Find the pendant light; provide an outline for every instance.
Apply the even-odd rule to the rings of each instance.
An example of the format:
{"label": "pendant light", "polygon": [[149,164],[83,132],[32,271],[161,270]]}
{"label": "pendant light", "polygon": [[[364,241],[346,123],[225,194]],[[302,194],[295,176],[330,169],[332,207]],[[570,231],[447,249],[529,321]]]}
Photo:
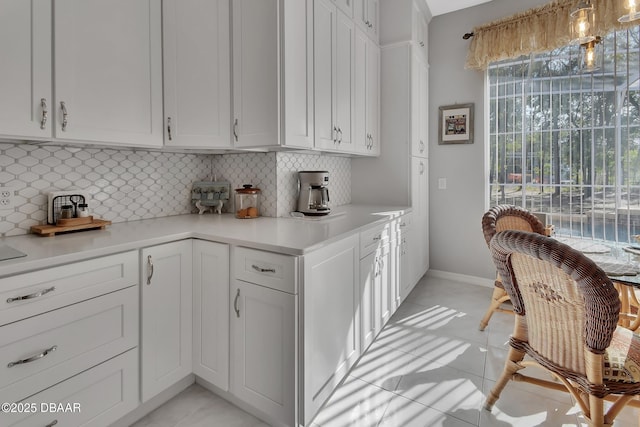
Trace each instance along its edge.
{"label": "pendant light", "polygon": [[624,0],[624,6],[627,10],[627,14],[624,15],[617,19],[620,22],[629,22],[634,21],[640,19],[640,11],[637,10],[637,0]]}
{"label": "pendant light", "polygon": [[571,34],[572,43],[582,45],[594,41],[596,38],[593,32],[595,24],[595,19],[594,8],[590,0],[581,0],[576,7],[570,14]]}
{"label": "pendant light", "polygon": [[587,43],[581,45],[581,58],[580,69],[582,73],[591,73],[597,71],[602,67],[604,55],[604,51],[601,37],[598,36],[593,40]]}

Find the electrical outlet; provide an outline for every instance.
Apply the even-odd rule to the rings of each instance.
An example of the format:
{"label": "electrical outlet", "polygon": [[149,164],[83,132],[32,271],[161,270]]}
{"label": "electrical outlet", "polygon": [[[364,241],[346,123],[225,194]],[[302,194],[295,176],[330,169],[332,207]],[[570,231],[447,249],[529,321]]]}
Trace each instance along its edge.
{"label": "electrical outlet", "polygon": [[6,187],[0,187],[0,210],[12,209],[14,206],[14,192],[12,188]]}

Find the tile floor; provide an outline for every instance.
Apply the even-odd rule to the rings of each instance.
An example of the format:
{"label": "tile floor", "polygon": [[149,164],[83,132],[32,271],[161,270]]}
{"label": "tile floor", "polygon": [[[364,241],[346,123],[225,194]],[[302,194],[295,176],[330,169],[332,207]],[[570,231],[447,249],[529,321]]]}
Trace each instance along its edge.
{"label": "tile floor", "polygon": [[[568,394],[540,388],[527,384],[510,382],[491,413],[481,409],[485,396],[501,373],[507,350],[507,342],[512,326],[512,316],[500,313],[495,314],[486,330],[482,333],[477,327],[491,295],[492,289],[425,276],[417,285],[343,383],[314,420],[313,427],[426,427],[579,426],[587,425]],[[263,423],[196,384],[138,422],[134,427],[263,427]],[[628,407],[617,418],[615,427],[638,426],[638,410]]]}

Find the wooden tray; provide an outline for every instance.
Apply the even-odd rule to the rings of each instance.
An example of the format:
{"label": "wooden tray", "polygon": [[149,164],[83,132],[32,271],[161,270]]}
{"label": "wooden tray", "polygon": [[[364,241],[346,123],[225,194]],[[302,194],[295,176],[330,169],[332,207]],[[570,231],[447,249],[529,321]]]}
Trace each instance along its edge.
{"label": "wooden tray", "polygon": [[106,226],[111,224],[111,221],[98,219],[91,217],[87,217],[85,218],[80,218],[62,219],[58,221],[58,225],[37,225],[31,227],[31,232],[38,235],[45,236],[53,236],[57,234],[73,231],[89,230],[94,229],[104,229]]}

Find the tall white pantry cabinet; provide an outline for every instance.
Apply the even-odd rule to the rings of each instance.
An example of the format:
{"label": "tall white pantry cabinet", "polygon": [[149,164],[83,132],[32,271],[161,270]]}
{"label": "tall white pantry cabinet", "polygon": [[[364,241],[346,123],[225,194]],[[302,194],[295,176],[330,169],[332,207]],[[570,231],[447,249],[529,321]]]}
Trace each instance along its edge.
{"label": "tall white pantry cabinet", "polygon": [[410,205],[413,210],[411,221],[411,232],[404,241],[403,253],[407,261],[411,286],[403,289],[401,298],[405,297],[411,288],[429,268],[429,228],[428,181],[429,177],[428,134],[428,93],[427,18],[422,8],[416,0],[379,0],[380,12],[380,135],[381,145],[379,158],[353,159],[352,164],[352,203],[380,203],[392,205]]}

